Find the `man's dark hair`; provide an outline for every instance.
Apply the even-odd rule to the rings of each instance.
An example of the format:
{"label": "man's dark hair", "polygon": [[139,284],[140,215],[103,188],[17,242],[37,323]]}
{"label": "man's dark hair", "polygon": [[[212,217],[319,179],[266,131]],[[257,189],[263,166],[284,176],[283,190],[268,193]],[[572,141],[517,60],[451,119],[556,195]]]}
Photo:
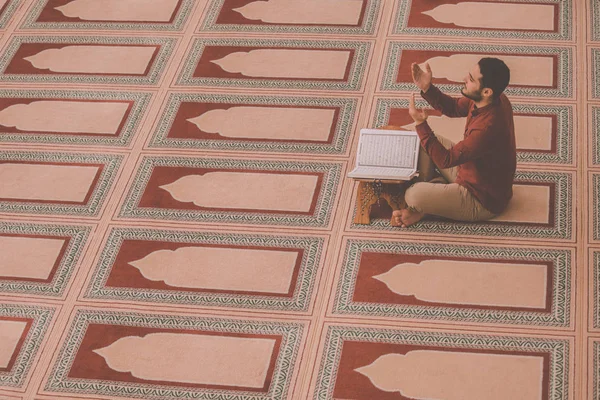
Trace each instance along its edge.
{"label": "man's dark hair", "polygon": [[508,85],[510,78],[510,70],[503,61],[497,58],[486,57],[479,60],[478,64],[482,75],[481,82],[481,88],[490,88],[493,92],[493,98],[498,98]]}

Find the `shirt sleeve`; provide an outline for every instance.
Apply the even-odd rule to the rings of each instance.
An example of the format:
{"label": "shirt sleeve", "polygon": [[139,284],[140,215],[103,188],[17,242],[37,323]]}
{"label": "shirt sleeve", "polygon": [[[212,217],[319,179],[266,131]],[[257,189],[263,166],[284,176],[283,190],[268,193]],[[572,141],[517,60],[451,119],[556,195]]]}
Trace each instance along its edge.
{"label": "shirt sleeve", "polygon": [[418,126],[417,124],[416,130],[422,146],[427,153],[438,168],[444,169],[453,167],[476,159],[485,157],[493,151],[493,144],[491,139],[493,135],[487,127],[478,128],[470,130],[468,136],[463,140],[457,143],[450,149],[446,149],[438,140],[426,121]]}
{"label": "shirt sleeve", "polygon": [[438,88],[431,84],[427,92],[421,92],[421,96],[435,109],[441,112],[448,117],[463,117],[467,116],[471,105],[471,100],[465,97],[455,98],[449,96],[441,92]]}

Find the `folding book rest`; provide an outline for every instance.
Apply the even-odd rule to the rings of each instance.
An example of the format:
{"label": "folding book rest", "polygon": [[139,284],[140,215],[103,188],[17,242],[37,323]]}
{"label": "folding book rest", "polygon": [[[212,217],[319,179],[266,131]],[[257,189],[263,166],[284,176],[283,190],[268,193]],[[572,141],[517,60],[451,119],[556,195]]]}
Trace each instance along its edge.
{"label": "folding book rest", "polygon": [[[354,218],[353,223],[366,225],[370,224],[371,218],[391,218],[392,211],[406,207],[404,196],[404,192],[414,181],[391,180],[355,179],[359,182],[358,191],[356,199],[356,212]],[[421,146],[419,152],[418,165],[419,177],[415,180],[428,182],[435,174],[435,169],[429,158]],[[388,125],[379,129],[400,129],[396,126]]]}
{"label": "folding book rest", "polygon": [[392,211],[405,207],[404,196],[405,189],[410,185],[410,181],[393,181],[367,180],[359,180],[358,190],[356,204],[356,211],[353,222],[355,224],[359,224],[366,225],[370,224],[371,218],[391,218]]}

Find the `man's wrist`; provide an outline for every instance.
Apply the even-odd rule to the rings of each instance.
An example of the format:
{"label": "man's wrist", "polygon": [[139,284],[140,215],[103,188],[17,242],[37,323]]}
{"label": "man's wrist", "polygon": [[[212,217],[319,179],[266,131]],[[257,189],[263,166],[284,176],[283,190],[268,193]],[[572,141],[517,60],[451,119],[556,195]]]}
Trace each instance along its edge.
{"label": "man's wrist", "polygon": [[431,87],[432,85],[430,84],[426,86],[426,87],[422,89],[420,90],[424,93],[427,93]]}

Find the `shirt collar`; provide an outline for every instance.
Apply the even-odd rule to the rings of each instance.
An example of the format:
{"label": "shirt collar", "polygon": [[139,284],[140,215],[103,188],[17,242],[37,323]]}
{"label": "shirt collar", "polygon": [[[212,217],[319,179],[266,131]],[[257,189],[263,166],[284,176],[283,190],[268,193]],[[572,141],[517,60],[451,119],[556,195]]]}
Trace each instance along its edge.
{"label": "shirt collar", "polygon": [[483,107],[479,108],[473,103],[473,107],[471,111],[471,113],[473,117],[478,115],[487,113],[491,111],[498,103],[498,99],[494,99],[491,103]]}

